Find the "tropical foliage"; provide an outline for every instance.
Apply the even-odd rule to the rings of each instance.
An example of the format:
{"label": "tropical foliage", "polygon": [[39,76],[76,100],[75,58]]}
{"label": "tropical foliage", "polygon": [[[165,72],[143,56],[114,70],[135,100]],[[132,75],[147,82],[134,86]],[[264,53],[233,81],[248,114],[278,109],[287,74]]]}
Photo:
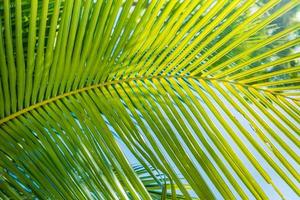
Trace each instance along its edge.
{"label": "tropical foliage", "polygon": [[224,199],[300,199],[300,40],[300,0],[137,0],[0,0],[0,194],[0,199]]}

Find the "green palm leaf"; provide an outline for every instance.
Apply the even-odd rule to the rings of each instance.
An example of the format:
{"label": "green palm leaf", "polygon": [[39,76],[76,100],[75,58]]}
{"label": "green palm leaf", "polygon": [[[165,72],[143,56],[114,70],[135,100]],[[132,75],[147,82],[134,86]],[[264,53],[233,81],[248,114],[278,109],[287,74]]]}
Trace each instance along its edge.
{"label": "green palm leaf", "polygon": [[247,1],[231,0],[225,1],[193,0],[179,1],[175,0],[155,1],[142,0],[112,1],[101,0],[15,1],[5,0],[0,3],[0,199],[295,199],[300,198],[300,58],[299,49],[300,35],[300,2],[296,0]]}

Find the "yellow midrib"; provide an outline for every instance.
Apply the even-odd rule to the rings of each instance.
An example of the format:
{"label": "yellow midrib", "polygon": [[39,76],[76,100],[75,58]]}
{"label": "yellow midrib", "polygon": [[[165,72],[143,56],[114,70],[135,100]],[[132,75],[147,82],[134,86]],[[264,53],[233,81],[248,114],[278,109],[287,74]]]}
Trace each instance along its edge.
{"label": "yellow midrib", "polygon": [[72,91],[59,95],[43,101],[37,103],[18,111],[5,117],[0,120],[0,125],[21,115],[42,106],[58,100],[63,98],[69,96],[83,92],[93,89],[109,85],[111,85],[138,80],[149,80],[153,79],[170,78],[185,78],[200,79],[210,81],[214,81],[212,80],[223,82],[227,82],[231,84],[240,85],[247,88],[254,88],[254,89],[270,93],[274,95],[278,95],[284,97],[284,98],[288,98],[294,101],[299,101],[297,100],[287,96],[276,93],[273,92],[266,89],[258,88],[251,85],[244,84],[237,82],[233,82],[229,80],[211,78],[194,76],[180,76],[172,75],[168,76],[164,75],[163,75],[158,76],[146,77],[141,77],[131,78],[119,80],[110,81],[85,87]]}

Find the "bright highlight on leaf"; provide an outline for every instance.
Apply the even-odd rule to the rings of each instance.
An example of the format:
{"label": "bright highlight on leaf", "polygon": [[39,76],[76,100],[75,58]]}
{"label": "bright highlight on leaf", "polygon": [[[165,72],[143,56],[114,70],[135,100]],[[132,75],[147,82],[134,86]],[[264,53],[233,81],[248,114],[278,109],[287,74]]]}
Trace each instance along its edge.
{"label": "bright highlight on leaf", "polygon": [[0,0],[0,199],[218,199],[300,199],[300,23],[299,18],[300,0],[88,0]]}

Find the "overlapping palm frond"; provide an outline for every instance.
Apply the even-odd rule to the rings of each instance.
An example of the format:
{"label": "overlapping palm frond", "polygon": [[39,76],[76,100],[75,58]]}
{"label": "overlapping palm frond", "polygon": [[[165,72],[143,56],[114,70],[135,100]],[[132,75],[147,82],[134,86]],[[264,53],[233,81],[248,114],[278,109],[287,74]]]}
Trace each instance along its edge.
{"label": "overlapping palm frond", "polygon": [[2,0],[0,7],[0,198],[6,199],[297,199],[300,195],[300,59],[299,47],[300,41],[299,0],[273,0],[269,1],[253,0],[214,0],[166,0],[162,1],[134,0],[94,0],[23,1]]}

